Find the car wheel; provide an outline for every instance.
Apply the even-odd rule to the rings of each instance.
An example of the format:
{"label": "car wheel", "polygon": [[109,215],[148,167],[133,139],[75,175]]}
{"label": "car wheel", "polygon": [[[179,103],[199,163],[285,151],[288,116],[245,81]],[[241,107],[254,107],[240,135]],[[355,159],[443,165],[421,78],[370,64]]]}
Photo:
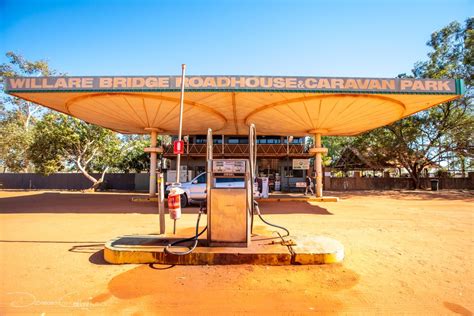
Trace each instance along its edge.
{"label": "car wheel", "polygon": [[183,208],[187,207],[189,202],[186,194],[185,193],[181,195],[180,198],[181,204],[181,208]]}

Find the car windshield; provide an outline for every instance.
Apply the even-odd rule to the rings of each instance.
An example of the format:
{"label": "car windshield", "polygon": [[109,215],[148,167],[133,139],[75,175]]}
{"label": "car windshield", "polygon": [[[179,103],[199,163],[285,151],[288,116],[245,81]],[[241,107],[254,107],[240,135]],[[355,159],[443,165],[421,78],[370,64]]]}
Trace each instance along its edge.
{"label": "car windshield", "polygon": [[198,177],[196,180],[198,184],[201,184],[206,183],[206,174],[204,173],[199,176]]}

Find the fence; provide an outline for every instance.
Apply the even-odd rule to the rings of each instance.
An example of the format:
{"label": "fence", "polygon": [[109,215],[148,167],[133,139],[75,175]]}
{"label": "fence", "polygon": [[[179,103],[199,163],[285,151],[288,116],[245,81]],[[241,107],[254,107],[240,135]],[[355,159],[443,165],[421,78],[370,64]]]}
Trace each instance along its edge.
{"label": "fence", "polygon": [[[81,173],[60,173],[47,176],[31,173],[0,173],[0,187],[7,189],[52,189],[75,190],[83,190],[91,187],[91,182],[84,177]],[[359,190],[383,190],[414,189],[413,183],[410,178],[392,178],[388,177],[378,178],[354,177],[333,178],[324,177],[324,189],[334,191]],[[148,191],[149,177],[147,173],[142,173],[138,174],[132,173],[116,173],[112,174],[106,174],[102,188],[106,190]],[[474,173],[470,173],[468,178],[439,178],[439,189],[474,189]],[[430,178],[423,178],[422,183],[423,187],[430,188]],[[93,174],[97,178],[101,175]]]}
{"label": "fence", "polygon": [[[5,189],[53,189],[76,190],[82,190],[90,188],[92,184],[92,182],[85,178],[82,173],[60,173],[47,176],[43,176],[39,174],[29,173],[0,173],[0,185]],[[106,174],[104,180],[103,189],[123,190],[131,191],[135,190],[136,184],[136,177],[142,174],[127,174]],[[92,174],[94,177],[99,178],[100,174]]]}
{"label": "fence", "polygon": [[[344,177],[340,178],[325,178],[324,187],[325,190],[337,191],[356,190],[393,190],[414,189],[414,182],[409,178],[390,178],[388,177],[380,178],[348,177]],[[439,189],[467,189],[471,190],[474,189],[474,178],[473,176],[465,178],[439,178]],[[430,178],[423,178],[421,184],[423,188],[430,188]]]}

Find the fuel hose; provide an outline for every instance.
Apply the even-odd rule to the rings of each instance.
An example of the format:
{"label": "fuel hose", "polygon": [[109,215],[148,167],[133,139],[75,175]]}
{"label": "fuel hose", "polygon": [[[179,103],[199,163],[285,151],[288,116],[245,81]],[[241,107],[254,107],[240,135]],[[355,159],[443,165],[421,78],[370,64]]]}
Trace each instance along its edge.
{"label": "fuel hose", "polygon": [[286,232],[286,235],[280,237],[286,237],[290,235],[290,233],[288,229],[282,226],[281,226],[274,224],[271,223],[265,220],[261,214],[258,204],[258,202],[254,200],[254,204],[257,214],[262,221],[263,222],[268,225],[273,227],[278,228]]}
{"label": "fuel hose", "polygon": [[[207,225],[200,233],[199,230],[199,225],[201,216],[203,213],[203,206],[201,205],[197,220],[196,225],[195,235],[191,237],[175,241],[169,244],[165,247],[164,252],[168,254],[178,255],[183,256],[181,255],[186,255],[192,252],[197,247],[198,243],[198,239],[207,229]],[[177,252],[179,251],[172,251],[171,248],[183,243],[190,242],[190,241],[194,241],[191,247],[189,247],[187,251]]]}

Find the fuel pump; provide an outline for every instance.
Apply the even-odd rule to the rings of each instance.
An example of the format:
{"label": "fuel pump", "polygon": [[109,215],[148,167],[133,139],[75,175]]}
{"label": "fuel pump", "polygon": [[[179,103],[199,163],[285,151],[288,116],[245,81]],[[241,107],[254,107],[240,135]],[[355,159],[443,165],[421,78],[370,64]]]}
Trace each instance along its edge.
{"label": "fuel pump", "polygon": [[[258,204],[254,199],[254,184],[256,177],[256,158],[257,150],[255,125],[251,123],[249,131],[249,159],[213,159],[213,143],[212,130],[208,128],[207,141],[207,164],[206,173],[207,177],[206,188],[206,203],[201,205],[197,220],[195,235],[192,237],[176,241],[168,245],[165,249],[166,254],[185,255],[191,253],[197,246],[199,237],[207,230],[207,236],[208,246],[213,247],[246,247],[250,245],[255,213],[265,224],[285,231],[286,235],[280,237],[289,236],[290,232],[284,227],[270,223],[264,219],[260,211]],[[187,251],[180,252],[171,251],[171,247],[188,242],[193,242]],[[207,214],[207,226],[199,233],[199,225],[202,214]],[[235,184],[230,186],[218,185],[226,182]]]}
{"label": "fuel pump", "polygon": [[249,164],[249,160],[245,159],[212,159],[208,161],[208,175],[209,179],[207,192],[208,218],[208,227],[207,234],[210,247],[218,246],[247,247],[250,245],[250,234],[249,215],[252,201],[251,196],[251,186]]}

